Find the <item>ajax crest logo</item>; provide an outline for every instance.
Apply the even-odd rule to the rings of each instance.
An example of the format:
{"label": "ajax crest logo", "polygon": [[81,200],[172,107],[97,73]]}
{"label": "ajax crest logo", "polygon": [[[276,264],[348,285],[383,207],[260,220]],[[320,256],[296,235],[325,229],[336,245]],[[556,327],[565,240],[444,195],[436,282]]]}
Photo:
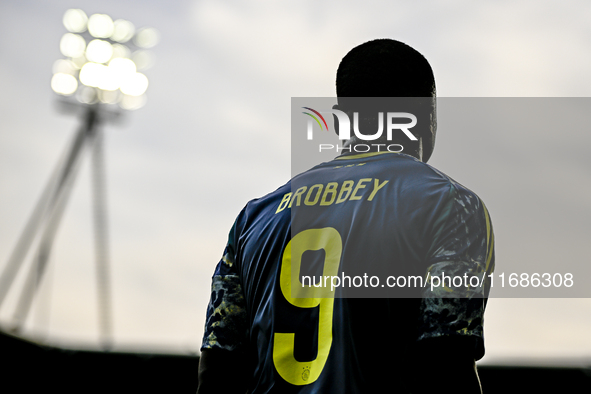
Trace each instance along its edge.
{"label": "ajax crest logo", "polygon": [[311,367],[307,366],[303,368],[302,376],[302,380],[305,381],[307,381],[309,379],[310,375],[310,368]]}

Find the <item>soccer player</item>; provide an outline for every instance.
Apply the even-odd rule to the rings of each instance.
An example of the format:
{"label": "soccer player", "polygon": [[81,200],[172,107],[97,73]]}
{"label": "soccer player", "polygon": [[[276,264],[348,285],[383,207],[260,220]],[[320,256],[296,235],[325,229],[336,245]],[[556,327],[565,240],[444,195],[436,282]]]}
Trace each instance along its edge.
{"label": "soccer player", "polygon": [[[494,268],[494,240],[491,222],[486,208],[477,195],[426,163],[433,150],[435,138],[435,83],[430,65],[420,53],[399,41],[384,39],[367,42],[351,50],[338,65],[337,84],[338,109],[352,116],[357,111],[366,111],[361,97],[398,97],[421,98],[416,110],[421,114],[412,140],[402,133],[373,141],[374,151],[357,154],[355,147],[364,142],[353,136],[340,156],[298,175],[277,190],[246,205],[233,224],[223,256],[214,272],[200,360],[198,393],[369,393],[373,392],[428,393],[481,393],[475,362],[484,355],[483,320],[489,284],[433,286],[436,277],[486,277]],[[376,288],[387,293],[350,293],[298,283],[304,278],[361,277],[366,273],[390,273],[400,286]],[[425,285],[406,289],[400,278],[421,278]],[[397,154],[375,147],[378,143],[402,145],[404,150]],[[358,289],[372,291],[366,283]]]}

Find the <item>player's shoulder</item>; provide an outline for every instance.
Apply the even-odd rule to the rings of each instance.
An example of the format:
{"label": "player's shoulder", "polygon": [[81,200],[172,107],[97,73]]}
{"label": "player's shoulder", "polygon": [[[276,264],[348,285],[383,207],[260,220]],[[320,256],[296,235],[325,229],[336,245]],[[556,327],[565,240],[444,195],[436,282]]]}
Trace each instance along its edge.
{"label": "player's shoulder", "polygon": [[470,196],[474,198],[479,198],[477,194],[471,189],[467,187],[463,184],[457,181],[453,178],[440,170],[426,163],[422,163],[427,169],[433,173],[433,174],[444,182],[448,183],[453,190],[456,194],[461,195]]}
{"label": "player's shoulder", "polygon": [[266,194],[260,197],[254,198],[248,201],[244,206],[236,219],[236,223],[243,223],[250,220],[254,220],[254,218],[259,218],[262,216],[270,216],[274,214],[276,206],[283,196],[291,190],[291,180],[290,180],[273,191]]}
{"label": "player's shoulder", "polygon": [[409,190],[415,190],[417,195],[426,196],[431,199],[434,195],[438,195],[440,199],[445,200],[464,206],[479,210],[485,205],[479,195],[470,188],[459,182],[446,173],[435,167],[409,155],[401,154],[397,155],[384,155],[376,157],[383,165],[389,165],[392,170],[397,174],[402,173],[407,178],[409,185]]}
{"label": "player's shoulder", "polygon": [[473,214],[478,213],[486,215],[488,218],[488,213],[483,201],[476,192],[456,180],[438,169],[425,163],[424,163],[429,169],[449,185],[449,190],[448,199],[452,205],[455,205],[457,209],[467,213],[471,213]]}
{"label": "player's shoulder", "polygon": [[380,152],[362,154],[344,154],[338,157],[333,161],[321,164],[318,168],[331,166],[336,168],[347,167],[357,167],[362,165],[362,171],[366,171],[376,173],[380,173],[405,182],[405,187],[416,187],[420,188],[422,186],[438,188],[444,190],[453,190],[453,192],[477,197],[476,193],[447,174],[433,166],[422,161],[410,155],[402,153]]}
{"label": "player's shoulder", "polygon": [[442,171],[424,162],[423,165],[443,182],[448,185],[448,191],[444,198],[445,202],[442,201],[440,205],[444,214],[443,218],[452,213],[449,217],[453,217],[461,222],[470,222],[475,220],[483,225],[479,228],[486,228],[490,234],[492,231],[492,224],[489,212],[484,202],[478,194]]}

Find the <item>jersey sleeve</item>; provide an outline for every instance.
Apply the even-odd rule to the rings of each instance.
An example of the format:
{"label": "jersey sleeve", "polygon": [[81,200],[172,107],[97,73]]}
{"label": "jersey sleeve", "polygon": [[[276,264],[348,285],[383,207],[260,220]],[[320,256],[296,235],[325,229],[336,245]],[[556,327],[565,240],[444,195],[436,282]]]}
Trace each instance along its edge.
{"label": "jersey sleeve", "polygon": [[462,336],[471,340],[474,347],[474,358],[478,361],[484,354],[483,318],[490,287],[489,276],[494,270],[494,238],[491,221],[487,210],[482,201],[473,193],[457,184],[451,184],[449,195],[439,212],[434,230],[433,243],[428,253],[426,278],[428,284],[423,293],[419,325],[419,340],[444,336]]}
{"label": "jersey sleeve", "polygon": [[201,350],[217,348],[232,351],[240,349],[246,342],[248,330],[245,300],[235,262],[235,224],[230,232],[229,239],[221,259],[217,265],[212,278],[212,287],[210,300],[207,308],[204,335]]}

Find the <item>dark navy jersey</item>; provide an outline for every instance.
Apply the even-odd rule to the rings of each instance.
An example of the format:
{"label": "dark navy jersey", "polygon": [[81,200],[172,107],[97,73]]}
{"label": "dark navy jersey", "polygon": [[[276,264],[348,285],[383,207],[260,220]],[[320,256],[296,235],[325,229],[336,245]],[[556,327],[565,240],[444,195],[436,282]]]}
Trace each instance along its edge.
{"label": "dark navy jersey", "polygon": [[434,276],[486,278],[494,269],[494,240],[491,221],[483,203],[474,193],[432,167],[408,155],[384,152],[340,156],[299,175],[272,193],[248,203],[234,222],[223,257],[215,269],[202,349],[217,348],[247,353],[251,372],[249,392],[354,393],[375,391],[386,385],[401,392],[409,392],[409,364],[420,357],[415,348],[418,341],[441,336],[462,336],[473,344],[475,360],[484,355],[482,320],[489,288],[485,280],[478,286],[431,286]]}

